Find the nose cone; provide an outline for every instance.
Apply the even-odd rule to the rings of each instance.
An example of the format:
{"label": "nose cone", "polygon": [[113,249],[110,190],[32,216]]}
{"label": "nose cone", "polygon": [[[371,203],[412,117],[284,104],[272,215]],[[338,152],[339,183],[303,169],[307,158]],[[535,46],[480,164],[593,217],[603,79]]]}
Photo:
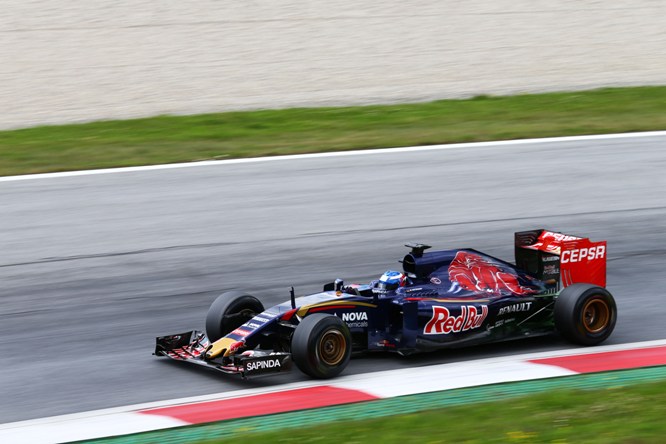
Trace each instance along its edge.
{"label": "nose cone", "polygon": [[221,356],[227,356],[232,346],[237,340],[231,338],[223,337],[211,345],[206,354],[206,359],[212,359]]}

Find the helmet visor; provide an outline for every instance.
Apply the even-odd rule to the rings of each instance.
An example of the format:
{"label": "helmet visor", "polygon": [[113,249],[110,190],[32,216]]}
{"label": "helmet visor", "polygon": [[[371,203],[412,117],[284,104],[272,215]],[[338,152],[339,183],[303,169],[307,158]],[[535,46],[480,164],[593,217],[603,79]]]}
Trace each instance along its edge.
{"label": "helmet visor", "polygon": [[385,292],[394,291],[399,287],[399,283],[391,283],[379,282],[377,285],[376,289],[380,292]]}

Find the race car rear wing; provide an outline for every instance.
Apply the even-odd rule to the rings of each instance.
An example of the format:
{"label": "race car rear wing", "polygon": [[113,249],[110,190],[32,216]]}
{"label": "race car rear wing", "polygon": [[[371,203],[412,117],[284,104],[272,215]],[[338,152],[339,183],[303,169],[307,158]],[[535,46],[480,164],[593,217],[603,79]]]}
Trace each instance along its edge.
{"label": "race car rear wing", "polygon": [[561,289],[575,283],[588,283],[604,287],[606,283],[606,241],[593,242],[588,239],[542,229],[533,230],[515,233],[515,251],[516,265],[531,274],[544,281],[555,281]]}

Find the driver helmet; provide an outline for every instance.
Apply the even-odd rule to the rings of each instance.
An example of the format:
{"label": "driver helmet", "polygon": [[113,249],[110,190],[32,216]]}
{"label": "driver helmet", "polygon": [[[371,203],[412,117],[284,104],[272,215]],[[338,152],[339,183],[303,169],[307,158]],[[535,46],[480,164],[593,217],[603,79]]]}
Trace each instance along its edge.
{"label": "driver helmet", "polygon": [[380,293],[385,293],[396,290],[400,287],[404,287],[407,283],[407,276],[403,273],[396,271],[389,270],[384,273],[380,278],[375,287],[375,292]]}

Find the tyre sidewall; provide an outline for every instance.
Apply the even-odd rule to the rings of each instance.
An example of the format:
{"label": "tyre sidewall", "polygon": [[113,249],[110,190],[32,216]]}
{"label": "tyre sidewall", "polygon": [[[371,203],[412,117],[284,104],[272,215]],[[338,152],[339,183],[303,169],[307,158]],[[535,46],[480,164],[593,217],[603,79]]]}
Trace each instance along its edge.
{"label": "tyre sidewall", "polygon": [[[292,338],[291,350],[293,359],[300,370],[312,377],[323,379],[335,377],[342,372],[349,362],[351,355],[351,334],[347,325],[336,316],[320,313],[316,313],[304,318],[297,327]],[[319,343],[325,334],[333,330],[338,330],[344,337],[346,345],[343,357],[339,363],[332,366],[323,361],[318,355]]]}
{"label": "tyre sidewall", "polygon": [[258,299],[253,296],[240,291],[232,291],[224,293],[216,298],[207,312],[205,326],[207,336],[213,342],[225,336],[236,328],[243,324],[245,321],[234,320],[225,322],[225,317],[231,314],[240,312],[247,309],[251,311],[256,315],[264,311],[263,305]]}
{"label": "tyre sidewall", "polygon": [[[615,301],[611,294],[604,288],[588,284],[573,284],[562,291],[558,297],[555,304],[555,325],[559,332],[567,339],[573,342],[583,345],[595,345],[600,343],[609,337],[615,326],[617,319],[617,310]],[[605,328],[598,332],[594,333],[587,331],[582,321],[584,307],[593,299],[600,299],[606,303],[610,311],[610,318]]]}

